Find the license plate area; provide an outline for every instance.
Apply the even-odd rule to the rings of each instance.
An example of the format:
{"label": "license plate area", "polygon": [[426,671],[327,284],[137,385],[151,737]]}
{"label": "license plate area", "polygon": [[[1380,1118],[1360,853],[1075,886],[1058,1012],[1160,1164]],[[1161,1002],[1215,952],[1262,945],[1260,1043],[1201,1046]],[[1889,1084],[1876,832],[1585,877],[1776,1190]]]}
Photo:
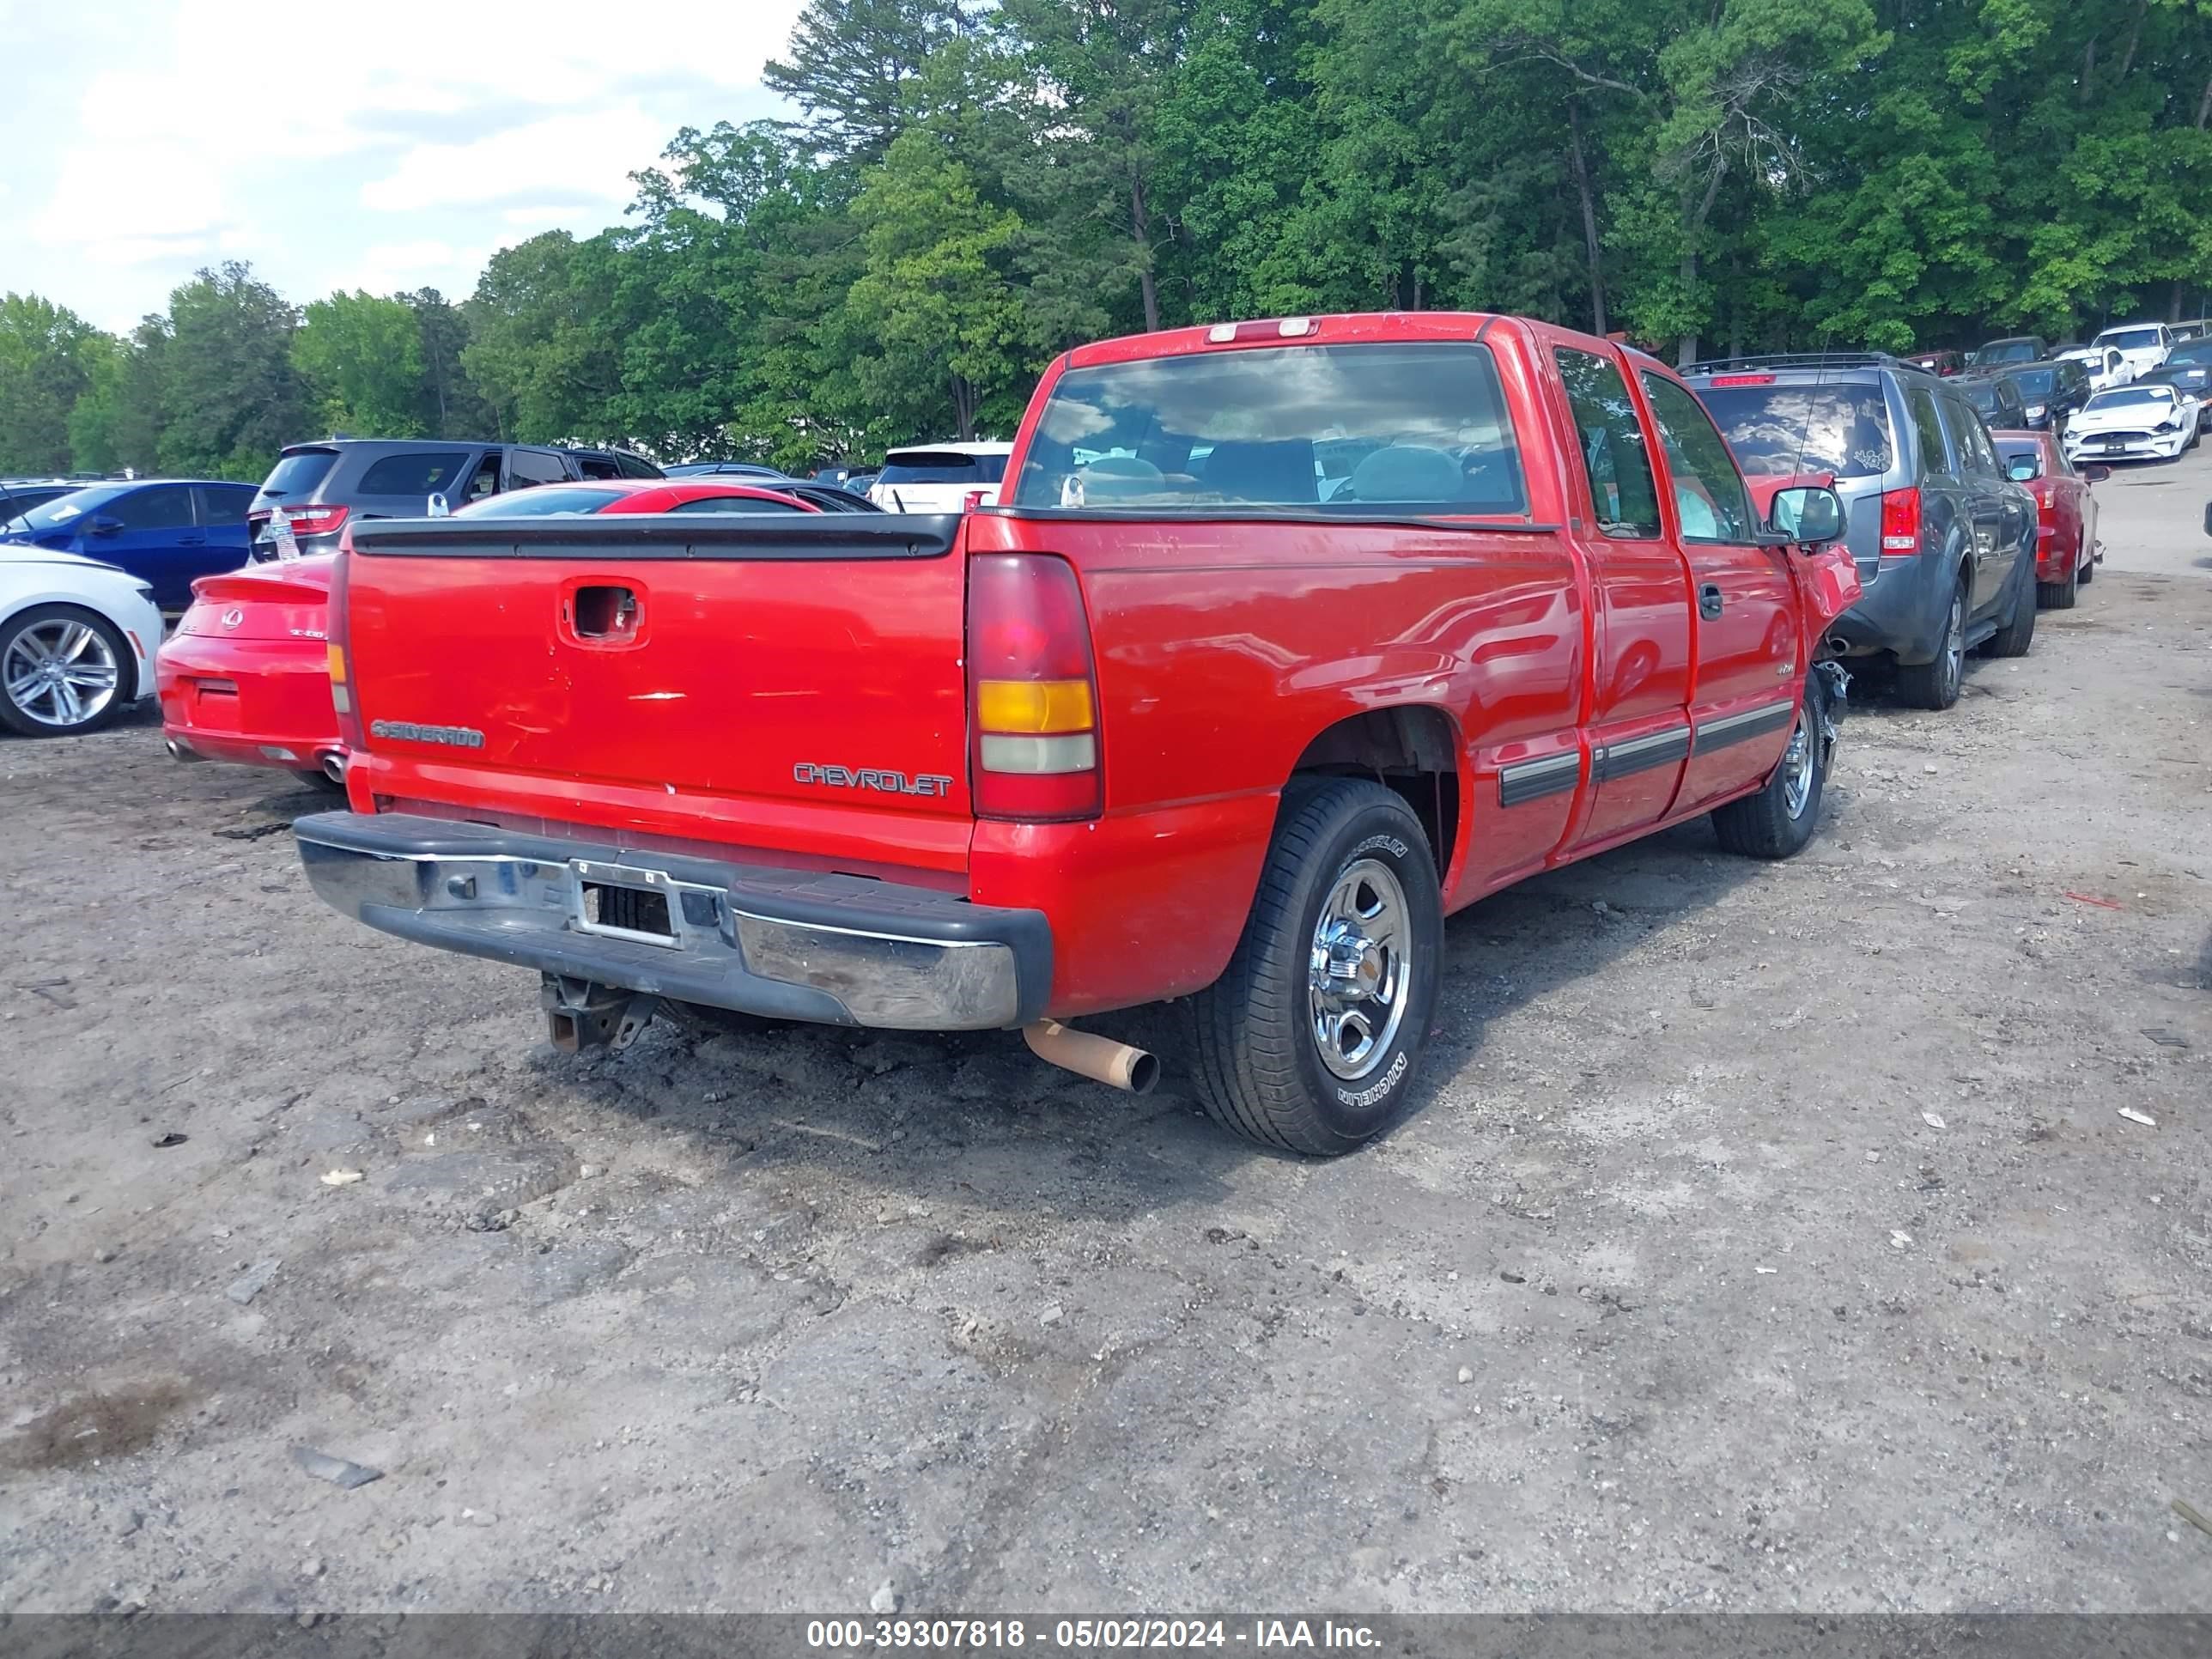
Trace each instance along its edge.
{"label": "license plate area", "polygon": [[575,932],[670,948],[683,948],[699,933],[712,937],[720,933],[723,896],[715,890],[678,880],[659,870],[575,860],[569,866],[569,926]]}

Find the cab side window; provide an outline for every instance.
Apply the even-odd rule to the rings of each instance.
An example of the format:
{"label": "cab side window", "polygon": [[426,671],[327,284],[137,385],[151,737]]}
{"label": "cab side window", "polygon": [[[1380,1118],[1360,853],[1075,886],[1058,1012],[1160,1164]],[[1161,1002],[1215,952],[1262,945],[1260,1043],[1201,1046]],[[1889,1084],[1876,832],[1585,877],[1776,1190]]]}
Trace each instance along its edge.
{"label": "cab side window", "polygon": [[1645,372],[1641,378],[1668,463],[1682,540],[1693,543],[1747,544],[1755,541],[1755,525],[1747,489],[1729,451],[1709,416],[1691,393],[1673,380]]}
{"label": "cab side window", "polygon": [[1554,354],[1565,389],[1601,534],[1613,538],[1654,538],[1662,533],[1655,478],[1641,425],[1623,376],[1609,359],[1569,348],[1557,348]]}

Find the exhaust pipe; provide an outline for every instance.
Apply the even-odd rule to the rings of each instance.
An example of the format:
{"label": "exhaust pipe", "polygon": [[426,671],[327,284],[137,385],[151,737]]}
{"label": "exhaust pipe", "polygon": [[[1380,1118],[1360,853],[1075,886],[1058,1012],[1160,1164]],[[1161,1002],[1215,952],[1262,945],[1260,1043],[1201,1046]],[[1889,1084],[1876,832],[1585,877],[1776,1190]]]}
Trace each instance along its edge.
{"label": "exhaust pipe", "polygon": [[320,758],[320,765],[325,776],[335,784],[343,786],[345,780],[345,762],[340,756],[334,754],[326,754]]}
{"label": "exhaust pipe", "polygon": [[1025,1042],[1038,1058],[1075,1073],[1137,1095],[1149,1094],[1157,1083],[1160,1068],[1157,1057],[1145,1050],[1094,1034],[1076,1030],[1051,1019],[1043,1019],[1021,1028]]}
{"label": "exhaust pipe", "polygon": [[1849,643],[1840,636],[1830,636],[1826,641],[1827,647],[1838,657],[1847,654],[1849,648]]}
{"label": "exhaust pipe", "polygon": [[200,762],[206,758],[175,739],[165,739],[165,747],[172,758],[179,762]]}

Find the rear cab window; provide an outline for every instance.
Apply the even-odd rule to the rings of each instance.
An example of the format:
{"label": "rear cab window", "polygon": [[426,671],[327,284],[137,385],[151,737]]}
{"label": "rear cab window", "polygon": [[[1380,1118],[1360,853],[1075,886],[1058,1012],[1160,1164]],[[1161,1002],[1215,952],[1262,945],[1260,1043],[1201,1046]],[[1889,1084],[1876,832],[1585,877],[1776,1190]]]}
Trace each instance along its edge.
{"label": "rear cab window", "polygon": [[[1516,442],[1490,349],[1472,341],[1252,346],[1070,369],[1059,378],[1037,421],[1011,502],[1021,509],[1119,509],[1212,517],[1254,510],[1333,518],[1526,517],[1527,498]],[[907,453],[890,456],[878,483],[890,484]]]}
{"label": "rear cab window", "polygon": [[1697,393],[1745,474],[1766,477],[1826,471],[1841,481],[1879,477],[1892,469],[1894,449],[1889,408],[1881,383],[1876,378],[1783,380],[1774,374],[1720,374],[1700,384]]}
{"label": "rear cab window", "polygon": [[471,459],[471,453],[464,450],[422,451],[389,454],[370,463],[354,490],[361,496],[426,496],[433,493],[451,493]]}

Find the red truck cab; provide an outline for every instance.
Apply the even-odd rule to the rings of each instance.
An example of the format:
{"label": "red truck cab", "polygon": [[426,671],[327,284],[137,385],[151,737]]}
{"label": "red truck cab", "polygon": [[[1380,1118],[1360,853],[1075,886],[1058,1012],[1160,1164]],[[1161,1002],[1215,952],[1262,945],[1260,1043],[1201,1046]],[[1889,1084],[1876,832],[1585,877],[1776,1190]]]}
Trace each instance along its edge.
{"label": "red truck cab", "polygon": [[1195,1091],[1220,1121],[1264,1142],[1314,1153],[1349,1150],[1388,1127],[1412,1086],[1435,1001],[1443,915],[1518,879],[1705,812],[1735,850],[1784,857],[1813,833],[1841,701],[1841,673],[1820,664],[1826,626],[1857,596],[1832,490],[1783,488],[1762,516],[1711,422],[1672,371],[1636,350],[1524,319],[1435,313],[1281,319],[1172,331],[1077,349],[1048,369],[1016,438],[1000,505],[963,516],[392,521],[361,526],[334,594],[333,679],[349,729],[350,811],[302,819],[299,846],[317,890],[347,914],[404,938],[540,969],[556,1041],[627,1042],[657,1008],[915,1029],[1023,1028],[1042,1054],[1127,1085],[1146,1081],[1150,1061],[1060,1024],[1101,1010],[1188,997]]}

